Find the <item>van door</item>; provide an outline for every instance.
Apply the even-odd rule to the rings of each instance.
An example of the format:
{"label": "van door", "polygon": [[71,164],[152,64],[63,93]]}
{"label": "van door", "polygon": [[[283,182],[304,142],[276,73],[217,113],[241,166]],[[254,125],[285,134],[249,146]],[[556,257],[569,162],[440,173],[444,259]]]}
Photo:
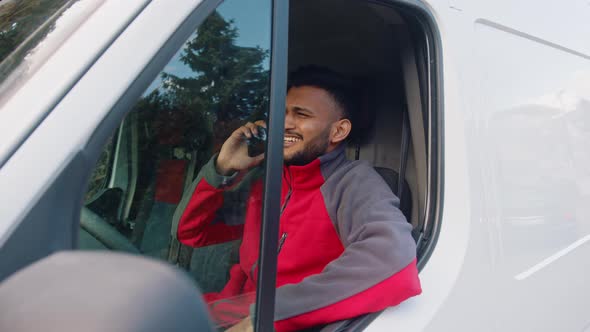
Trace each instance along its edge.
{"label": "van door", "polygon": [[[236,1],[207,1],[190,0],[174,1],[156,0],[149,3],[58,103],[1,169],[2,196],[8,198],[12,192],[27,190],[29,195],[10,200],[20,212],[8,221],[13,224],[12,233],[2,235],[9,240],[2,246],[3,277],[23,266],[58,250],[74,249],[78,240],[79,218],[89,178],[102,152],[106,149],[117,128],[125,131],[123,120],[131,112],[154,91],[173,91],[159,100],[177,98],[183,102],[178,104],[211,120],[199,122],[203,134],[214,134],[215,129],[227,129],[231,120],[244,120],[249,115],[265,118],[270,129],[264,177],[266,190],[280,192],[286,76],[288,1],[259,0],[255,3]],[[259,261],[259,285],[267,285],[257,290],[256,330],[271,330],[273,325],[274,287],[278,232],[270,221],[278,219],[280,202],[271,195],[265,195],[261,213],[263,222],[262,241],[265,246]],[[220,94],[209,95],[212,90],[229,90],[228,79],[231,69],[223,66],[239,59],[240,70],[256,69],[261,74],[237,78],[230,83],[241,84],[259,84],[263,92],[255,97],[259,107],[242,108],[218,103]],[[226,42],[222,51],[231,53],[210,54],[208,58],[199,52],[200,34],[212,45]],[[197,85],[207,69],[219,69],[217,80],[210,80],[187,95],[186,90]],[[117,216],[132,217],[134,198],[123,199],[123,214]],[[133,180],[113,177],[112,171],[107,184],[123,183],[128,189]],[[109,225],[117,231],[125,230],[130,224],[127,219],[122,225]],[[188,159],[187,154],[173,148],[171,158],[178,156]],[[159,249],[169,250],[167,245],[155,249],[153,256],[168,257],[159,253]],[[210,29],[199,34],[198,30],[208,20]],[[136,126],[137,136],[150,128]],[[240,102],[244,97],[231,95],[228,99]],[[126,196],[137,196],[137,190],[127,190]],[[12,265],[3,264],[6,257],[11,257]],[[223,65],[216,67],[206,61],[219,62]],[[169,227],[163,235],[167,240],[170,233]],[[195,151],[203,151],[203,147],[192,146]],[[142,159],[138,156],[137,167],[141,168]],[[22,183],[28,184],[25,188],[18,186]],[[175,166],[177,162],[164,163]],[[278,18],[272,25],[272,17]],[[243,21],[239,31],[236,27]]]}

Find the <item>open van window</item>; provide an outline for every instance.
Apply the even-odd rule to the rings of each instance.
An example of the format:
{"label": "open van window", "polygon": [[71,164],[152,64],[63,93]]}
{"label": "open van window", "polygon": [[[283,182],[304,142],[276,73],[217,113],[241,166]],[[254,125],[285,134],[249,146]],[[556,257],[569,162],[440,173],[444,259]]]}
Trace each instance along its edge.
{"label": "open van window", "polygon": [[[80,249],[110,249],[130,251],[161,259],[184,268],[197,282],[204,292],[219,292],[228,280],[231,266],[237,262],[242,229],[239,221],[229,223],[227,227],[190,245],[184,245],[177,240],[180,220],[199,179],[197,175],[204,169],[232,131],[247,121],[264,120],[268,113],[269,51],[267,35],[257,32],[270,27],[242,16],[236,3],[229,0],[212,13],[189,39],[150,85],[106,145],[101,158],[93,176],[92,201],[88,201],[81,216]],[[431,28],[417,8],[358,1],[301,1],[290,4],[289,72],[310,65],[318,65],[354,78],[360,88],[361,108],[355,117],[354,128],[345,152],[349,160],[367,160],[400,199],[400,208],[413,229],[412,234],[417,244],[419,267],[424,265],[434,238],[440,186],[440,144],[438,116],[440,99],[436,98],[438,71]],[[232,200],[234,219],[243,215],[248,193],[238,186],[226,200]],[[98,217],[110,224],[106,233],[94,228]],[[100,191],[96,187],[99,176],[107,176]],[[349,324],[367,322],[373,315]],[[264,174],[248,174],[255,180]],[[358,24],[349,24],[353,15]],[[254,301],[241,297],[239,301]]]}
{"label": "open van window", "polygon": [[[399,195],[396,178],[401,168],[409,187],[409,193],[407,199],[402,198],[411,208],[408,218],[414,227],[415,238],[419,242],[419,253],[423,257],[434,233],[437,217],[435,212],[439,197],[441,176],[440,149],[442,145],[440,133],[441,106],[440,75],[435,36],[436,30],[425,11],[418,7],[408,7],[393,3],[353,1],[301,1],[291,3],[291,17],[289,53],[289,68],[292,70],[306,64],[319,64],[359,78],[363,83],[363,105],[355,136],[348,146],[348,158],[366,160],[395,179],[394,192]],[[404,130],[407,135],[408,142],[404,142]]]}
{"label": "open van window", "polygon": [[[107,188],[85,206],[80,236],[80,248],[97,248],[96,239],[110,249],[128,249],[181,266],[189,272],[205,293],[220,292],[228,281],[231,265],[237,264],[243,221],[249,185],[264,174],[240,181],[245,185],[232,190],[232,203],[233,219],[223,230],[210,230],[208,236],[185,233],[194,231],[187,228],[186,214],[195,214],[196,191],[203,191],[200,177],[231,132],[247,121],[264,120],[267,114],[268,47],[262,47],[267,40],[259,38],[255,44],[243,44],[255,37],[251,32],[255,24],[236,13],[237,5],[230,1],[221,6],[207,18],[147,89],[112,137],[112,145],[104,148],[113,154]],[[430,35],[425,32],[426,25],[412,9],[359,1],[300,1],[290,4],[289,72],[310,66],[320,66],[353,78],[357,85],[360,107],[354,117],[353,128],[345,152],[349,160],[367,160],[399,199],[399,207],[412,227],[412,234],[417,244],[419,263],[423,267],[436,221],[431,208],[438,198],[431,180],[439,178],[437,164],[438,149],[432,146],[437,132],[434,100],[435,86],[431,84],[436,64]],[[92,212],[108,220],[119,234],[98,234],[88,219]],[[128,241],[119,248],[111,248],[112,237],[119,239],[120,235]],[[97,172],[104,174],[103,166],[98,165]],[[181,233],[185,239],[181,243],[176,239]],[[278,246],[283,247],[285,240],[282,236]],[[239,301],[254,301],[243,297]],[[358,24],[349,24],[353,18]]]}
{"label": "open van window", "polygon": [[[441,75],[437,33],[431,17],[419,6],[406,6],[394,3],[353,1],[301,1],[291,2],[289,50],[289,69],[292,70],[306,64],[319,64],[356,77],[363,82],[363,105],[355,137],[348,145],[347,154],[349,158],[369,161],[387,181],[396,195],[401,196],[401,208],[409,210],[406,215],[413,227],[413,233],[418,245],[419,268],[424,266],[434,247],[440,223],[442,183],[442,110]],[[373,314],[361,319],[346,323],[350,328],[361,327],[369,323],[377,314]],[[401,172],[402,176],[401,186],[398,177]]]}

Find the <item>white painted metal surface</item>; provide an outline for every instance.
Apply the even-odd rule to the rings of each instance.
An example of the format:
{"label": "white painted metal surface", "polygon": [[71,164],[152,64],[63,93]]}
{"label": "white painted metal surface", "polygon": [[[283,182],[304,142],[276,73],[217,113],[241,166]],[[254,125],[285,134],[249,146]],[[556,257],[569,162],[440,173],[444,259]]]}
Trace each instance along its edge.
{"label": "white painted metal surface", "polygon": [[382,314],[366,331],[582,331],[590,325],[590,288],[590,209],[587,203],[590,198],[590,74],[590,2],[579,0],[559,2],[524,1],[429,1],[440,28],[443,48],[445,103],[445,179],[444,212],[439,240],[433,255],[421,274],[424,294]]}

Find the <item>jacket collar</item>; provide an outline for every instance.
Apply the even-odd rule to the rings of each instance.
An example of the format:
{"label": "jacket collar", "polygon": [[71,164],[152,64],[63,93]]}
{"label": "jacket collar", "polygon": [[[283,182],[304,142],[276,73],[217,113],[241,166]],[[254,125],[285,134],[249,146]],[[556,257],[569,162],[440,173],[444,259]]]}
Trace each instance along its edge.
{"label": "jacket collar", "polygon": [[320,187],[334,170],[338,168],[342,164],[347,161],[345,153],[345,145],[342,144],[334,150],[317,158],[308,164],[301,166],[297,166],[293,165],[289,166],[284,166],[283,171],[283,180],[294,189],[311,189]]}

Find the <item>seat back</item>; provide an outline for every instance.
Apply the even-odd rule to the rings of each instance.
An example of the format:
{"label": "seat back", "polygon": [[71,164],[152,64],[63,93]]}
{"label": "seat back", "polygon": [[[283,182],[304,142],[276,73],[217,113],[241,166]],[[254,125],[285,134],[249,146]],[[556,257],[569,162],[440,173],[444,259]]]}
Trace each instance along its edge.
{"label": "seat back", "polygon": [[[404,182],[402,186],[402,195],[403,199],[400,203],[399,208],[406,218],[408,222],[411,222],[412,202],[412,194],[409,185],[404,178]],[[399,174],[392,169],[383,167],[374,167],[378,174],[383,178],[390,188],[397,197],[397,193]]]}

